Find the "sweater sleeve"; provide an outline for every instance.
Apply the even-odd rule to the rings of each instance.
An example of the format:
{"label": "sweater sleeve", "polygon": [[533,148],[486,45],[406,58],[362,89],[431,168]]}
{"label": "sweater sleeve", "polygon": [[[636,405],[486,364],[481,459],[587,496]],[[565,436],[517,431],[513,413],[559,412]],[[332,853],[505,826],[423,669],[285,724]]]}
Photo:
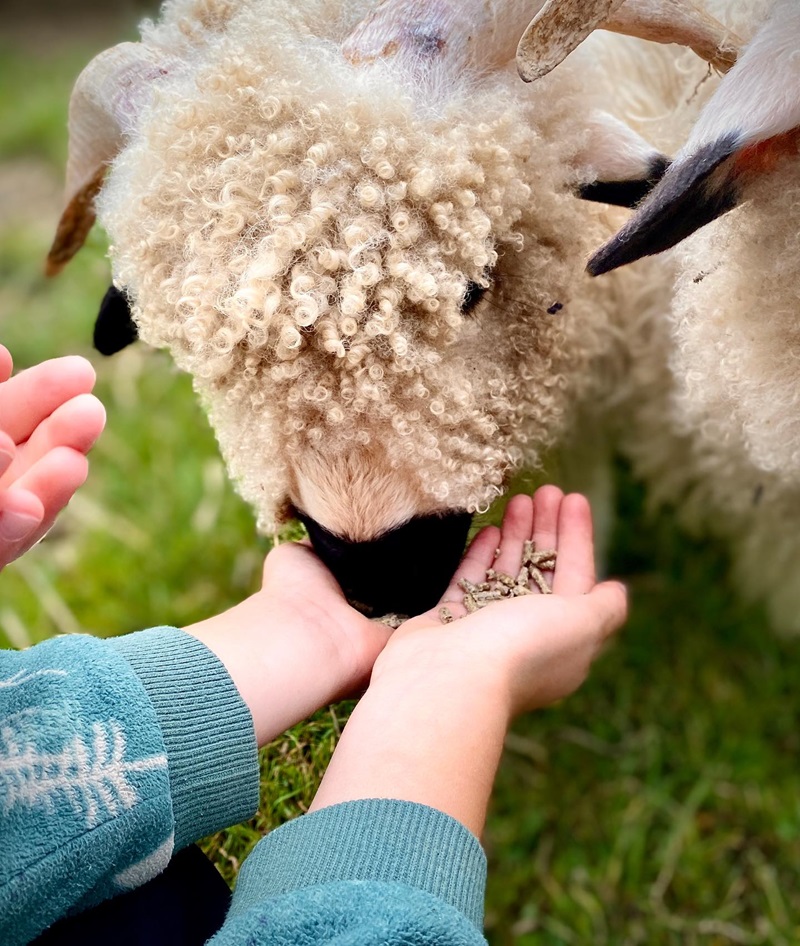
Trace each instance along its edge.
{"label": "sweater sleeve", "polygon": [[58,919],[144,883],[165,868],[175,848],[249,816],[258,805],[258,771],[255,738],[249,712],[218,659],[196,639],[176,629],[160,628],[106,641],[83,635],[61,636],[22,652],[0,651],[0,940],[5,946],[26,943]]}
{"label": "sweater sleeve", "polygon": [[333,806],[302,817],[275,830],[258,844],[241,869],[230,912],[221,931],[210,941],[215,946],[231,946],[245,942],[258,946],[321,946],[361,946],[366,943],[382,946],[478,946],[486,943],[481,933],[486,869],[485,857],[477,839],[460,823],[441,812],[424,806],[391,799],[369,799]]}

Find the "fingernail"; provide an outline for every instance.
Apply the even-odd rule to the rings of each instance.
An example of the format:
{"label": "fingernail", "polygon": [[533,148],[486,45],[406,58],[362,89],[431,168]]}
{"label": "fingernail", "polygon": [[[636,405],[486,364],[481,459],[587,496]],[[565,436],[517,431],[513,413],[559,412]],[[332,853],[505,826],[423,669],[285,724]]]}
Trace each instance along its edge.
{"label": "fingernail", "polygon": [[0,461],[5,461],[6,466],[10,464],[14,459],[14,453],[9,450],[0,448]]}
{"label": "fingernail", "polygon": [[19,541],[27,536],[40,524],[40,520],[36,517],[11,511],[13,512],[4,512],[0,517],[0,538],[8,542],[14,542]]}

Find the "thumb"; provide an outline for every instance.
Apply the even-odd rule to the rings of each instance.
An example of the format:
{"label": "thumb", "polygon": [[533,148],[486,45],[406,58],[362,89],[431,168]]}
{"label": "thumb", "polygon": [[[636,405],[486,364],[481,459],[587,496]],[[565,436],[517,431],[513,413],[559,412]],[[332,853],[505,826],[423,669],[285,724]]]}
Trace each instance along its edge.
{"label": "thumb", "polygon": [[306,588],[307,593],[329,592],[343,599],[344,594],[332,574],[316,554],[308,541],[283,543],[273,548],[266,557],[263,568],[263,583],[274,582],[283,587],[287,581],[302,581]]}
{"label": "thumb", "polygon": [[603,639],[608,637],[619,629],[627,619],[628,607],[627,601],[628,595],[626,585],[612,579],[598,584],[583,598],[591,608],[596,617]]}

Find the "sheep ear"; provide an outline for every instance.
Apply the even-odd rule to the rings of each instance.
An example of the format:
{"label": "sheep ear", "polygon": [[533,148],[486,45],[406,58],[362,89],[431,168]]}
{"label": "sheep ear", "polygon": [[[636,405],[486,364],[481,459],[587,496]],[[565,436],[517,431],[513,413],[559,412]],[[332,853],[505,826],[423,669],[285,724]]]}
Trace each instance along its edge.
{"label": "sheep ear", "polygon": [[95,323],[93,341],[95,349],[103,355],[108,356],[115,354],[138,339],[138,329],[132,318],[129,302],[125,293],[112,285],[106,293],[101,303],[100,309]]}
{"label": "sheep ear", "polygon": [[632,208],[641,202],[663,176],[670,164],[669,158],[654,148],[631,128],[608,113],[597,111],[590,116],[587,125],[587,143],[576,159],[580,180],[589,180],[578,187],[578,194],[582,199]]}
{"label": "sheep ear", "polygon": [[772,14],[719,87],[701,115],[687,143],[655,189],[624,228],[589,260],[588,271],[596,276],[646,256],[667,250],[746,199],[752,184],[775,167],[787,155],[797,156],[800,139],[800,65],[796,53],[800,27],[800,10],[785,0],[778,0]]}
{"label": "sheep ear", "polygon": [[66,205],[59,222],[55,238],[48,255],[46,269],[48,275],[56,275],[82,246],[95,219],[94,200],[102,185],[107,165],[117,154],[127,133],[132,130],[138,114],[147,101],[155,80],[168,74],[171,66],[165,63],[163,55],[138,43],[124,43],[99,54],[81,73],[72,92],[69,111],[69,149],[66,180]]}

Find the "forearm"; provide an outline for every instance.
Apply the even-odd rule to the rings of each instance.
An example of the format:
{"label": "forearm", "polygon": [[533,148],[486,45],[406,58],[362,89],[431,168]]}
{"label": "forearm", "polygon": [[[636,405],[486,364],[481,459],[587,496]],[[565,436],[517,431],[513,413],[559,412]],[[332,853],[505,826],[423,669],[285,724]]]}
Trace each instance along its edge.
{"label": "forearm", "polygon": [[482,679],[467,680],[459,676],[456,668],[449,674],[426,675],[423,667],[418,673],[383,676],[369,688],[349,720],[312,806],[312,811],[349,800],[368,798],[391,798],[420,803],[439,810],[458,820],[477,836],[482,830],[509,719],[508,703]]}
{"label": "forearm", "polygon": [[0,651],[0,797],[4,798],[0,820],[3,853],[0,857],[0,941],[10,944],[23,943],[97,891],[121,890],[127,868],[173,846],[174,824],[170,798],[168,762],[156,715],[134,673],[106,642],[75,634],[51,640],[22,652]]}
{"label": "forearm", "polygon": [[155,712],[169,762],[170,794],[175,824],[175,849],[180,848],[216,831],[251,817],[258,805],[259,779],[257,750],[250,713],[225,668],[214,654],[200,642],[178,629],[164,627],[130,634],[105,642],[129,663],[139,680]]}
{"label": "forearm", "polygon": [[315,633],[302,622],[290,622],[285,614],[277,612],[263,594],[256,594],[222,614],[188,627],[184,630],[204,643],[224,665],[252,715],[258,745],[263,746],[290,727],[329,703],[346,695],[353,682],[349,674],[342,670],[339,655],[325,634]]}

